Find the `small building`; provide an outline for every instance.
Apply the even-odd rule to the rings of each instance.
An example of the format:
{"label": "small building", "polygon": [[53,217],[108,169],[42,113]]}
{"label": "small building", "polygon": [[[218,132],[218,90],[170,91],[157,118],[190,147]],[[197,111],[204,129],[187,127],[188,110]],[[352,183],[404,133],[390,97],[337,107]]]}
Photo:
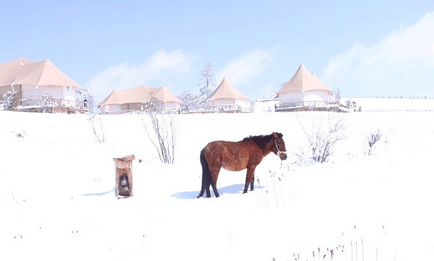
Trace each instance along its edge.
{"label": "small building", "polygon": [[152,98],[154,98],[162,103],[162,112],[175,112],[179,110],[182,101],[175,96],[165,87],[153,88],[143,84],[134,88],[123,90],[116,89],[106,98],[97,105],[101,114],[109,114],[126,113],[146,111],[146,103]]}
{"label": "small building", "polygon": [[20,57],[12,61],[0,64],[0,99],[7,91],[15,92],[18,96],[18,100],[17,111],[42,111],[42,107],[49,107],[51,112],[88,112],[88,104],[90,96],[88,90],[82,87],[54,65],[51,61],[47,60],[40,62],[30,61]]}
{"label": "small building", "polygon": [[216,90],[206,100],[202,102],[205,108],[205,112],[252,112],[251,100],[249,98],[233,87],[231,83],[224,77],[222,81]]}
{"label": "small building", "polygon": [[314,74],[309,72],[302,63],[291,79],[276,93],[280,103],[276,107],[276,111],[312,110],[339,110],[339,101],[335,99],[334,91],[327,86]]}

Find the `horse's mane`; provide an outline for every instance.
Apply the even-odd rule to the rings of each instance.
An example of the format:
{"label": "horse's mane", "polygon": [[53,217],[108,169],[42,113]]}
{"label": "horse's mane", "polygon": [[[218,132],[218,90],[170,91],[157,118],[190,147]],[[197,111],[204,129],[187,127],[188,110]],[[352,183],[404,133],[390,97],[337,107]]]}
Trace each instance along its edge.
{"label": "horse's mane", "polygon": [[[266,135],[250,136],[243,139],[243,141],[249,141],[249,140],[255,143],[259,148],[264,149],[265,149],[266,145],[272,140],[273,136],[273,134],[269,134],[271,135]],[[277,135],[281,138],[283,135],[281,133],[277,133]]]}

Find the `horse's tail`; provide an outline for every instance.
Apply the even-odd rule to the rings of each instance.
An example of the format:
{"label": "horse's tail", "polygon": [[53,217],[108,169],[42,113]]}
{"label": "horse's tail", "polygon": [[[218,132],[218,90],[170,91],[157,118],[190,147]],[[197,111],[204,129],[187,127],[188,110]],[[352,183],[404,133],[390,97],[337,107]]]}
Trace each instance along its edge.
{"label": "horse's tail", "polygon": [[202,197],[206,189],[207,192],[207,197],[211,196],[209,195],[208,194],[210,193],[209,190],[209,186],[211,185],[210,180],[211,182],[211,176],[209,166],[204,153],[205,149],[203,149],[200,154],[200,159],[202,167],[202,185],[201,190],[197,198],[198,198]]}

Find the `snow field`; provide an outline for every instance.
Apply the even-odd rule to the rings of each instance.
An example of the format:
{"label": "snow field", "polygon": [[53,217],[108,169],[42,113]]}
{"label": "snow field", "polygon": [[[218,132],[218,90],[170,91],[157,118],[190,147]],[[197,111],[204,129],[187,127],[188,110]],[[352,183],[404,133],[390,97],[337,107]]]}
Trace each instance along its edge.
{"label": "snow field", "polygon": [[[335,114],[312,112],[292,113],[217,114],[201,115],[174,115],[178,139],[174,165],[161,164],[154,148],[146,135],[141,119],[136,115],[99,116],[107,142],[101,144],[94,135],[89,115],[56,115],[0,112],[0,175],[2,187],[0,191],[0,205],[3,213],[0,225],[0,252],[10,260],[48,259],[77,260],[186,260],[337,260],[430,260],[434,257],[433,196],[430,162],[434,145],[434,112],[367,112],[347,114]],[[200,150],[209,142],[215,140],[239,140],[250,135],[269,134],[274,131],[283,133],[290,159],[282,162],[274,155],[268,155],[256,169],[255,191],[242,194],[246,171],[230,172],[222,170],[217,184],[221,197],[196,199],[201,183]],[[321,164],[300,160],[300,152],[309,152],[307,140],[299,123],[339,120],[345,123],[342,140],[336,144],[328,162]],[[114,157],[121,157],[132,153],[137,157],[133,164],[134,197],[118,200],[114,194]],[[372,156],[366,155],[368,133],[380,129],[383,136],[374,147]]]}

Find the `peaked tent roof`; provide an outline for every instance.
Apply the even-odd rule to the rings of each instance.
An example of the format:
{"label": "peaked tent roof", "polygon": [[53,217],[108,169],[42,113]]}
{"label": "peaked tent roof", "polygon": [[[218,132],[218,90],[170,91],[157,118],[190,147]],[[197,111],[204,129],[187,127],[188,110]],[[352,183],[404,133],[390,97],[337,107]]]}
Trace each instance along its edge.
{"label": "peaked tent roof", "polygon": [[30,61],[29,61],[21,57],[12,61],[0,64],[0,86],[6,86],[16,82],[16,79],[20,78],[20,75],[24,75],[26,73],[26,69],[30,65],[32,65],[36,62]]}
{"label": "peaked tent roof", "polygon": [[40,62],[29,61],[21,57],[6,63],[0,64],[0,86],[6,86],[14,84],[19,84],[37,86],[69,86],[84,89],[79,84],[74,81],[54,65],[51,61],[47,60]]}
{"label": "peaked tent roof", "polygon": [[143,84],[134,88],[123,90],[118,89],[113,91],[109,96],[99,103],[97,107],[101,107],[103,105],[115,105],[133,103],[140,103],[146,100],[152,95],[156,98],[164,102],[182,102],[178,98],[168,91],[164,86],[157,88],[149,87]]}
{"label": "peaked tent roof", "polygon": [[225,78],[224,77],[222,81],[216,90],[214,92],[207,100],[211,100],[226,99],[240,99],[251,100],[243,94],[232,86],[230,82]]}
{"label": "peaked tent roof", "polygon": [[303,64],[301,64],[297,71],[293,76],[277,93],[277,94],[296,91],[299,92],[309,91],[316,90],[321,90],[330,92],[334,92],[330,88],[325,85],[322,81],[317,78],[315,74],[309,72]]}
{"label": "peaked tent roof", "polygon": [[155,89],[158,89],[154,96],[158,99],[164,102],[182,102],[182,101],[172,94],[166,87],[163,86]]}
{"label": "peaked tent roof", "polygon": [[142,102],[145,98],[146,96],[144,92],[144,86],[142,85],[140,86],[126,90],[121,90],[117,89],[113,90],[111,94],[102,101],[99,103],[97,107],[99,107],[106,104],[109,105],[116,104],[133,103],[137,103]]}

